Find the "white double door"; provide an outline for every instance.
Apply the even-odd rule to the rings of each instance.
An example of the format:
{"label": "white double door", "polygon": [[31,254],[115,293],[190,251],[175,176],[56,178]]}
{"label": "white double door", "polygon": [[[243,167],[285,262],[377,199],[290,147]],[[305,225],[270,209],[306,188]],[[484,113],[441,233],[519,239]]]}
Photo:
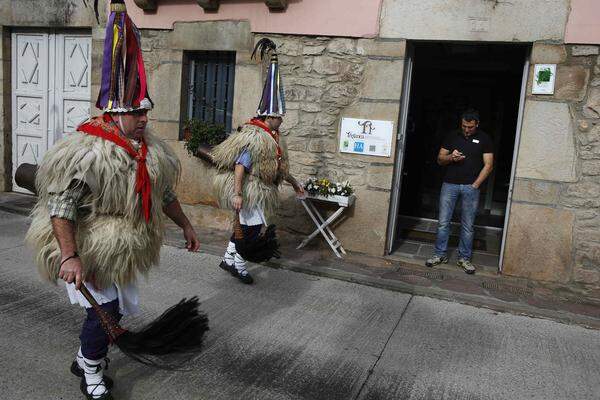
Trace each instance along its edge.
{"label": "white double door", "polygon": [[[39,164],[46,151],[59,139],[64,135],[74,131],[78,125],[90,116],[91,79],[91,35],[76,33],[57,33],[26,31],[14,31],[12,35],[12,149],[13,181],[16,168],[23,163]],[[17,186],[13,183],[13,191],[28,192]]]}

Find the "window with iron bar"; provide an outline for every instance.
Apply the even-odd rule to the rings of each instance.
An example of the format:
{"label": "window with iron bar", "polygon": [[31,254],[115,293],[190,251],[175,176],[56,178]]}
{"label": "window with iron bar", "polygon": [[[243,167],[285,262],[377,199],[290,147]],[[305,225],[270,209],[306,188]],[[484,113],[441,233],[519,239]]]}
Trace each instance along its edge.
{"label": "window with iron bar", "polygon": [[188,78],[188,106],[187,115],[188,119],[196,119],[211,123],[225,125],[226,132],[230,132],[232,127],[232,119],[236,53],[231,51],[200,51],[198,52],[189,52],[187,56],[189,61]]}

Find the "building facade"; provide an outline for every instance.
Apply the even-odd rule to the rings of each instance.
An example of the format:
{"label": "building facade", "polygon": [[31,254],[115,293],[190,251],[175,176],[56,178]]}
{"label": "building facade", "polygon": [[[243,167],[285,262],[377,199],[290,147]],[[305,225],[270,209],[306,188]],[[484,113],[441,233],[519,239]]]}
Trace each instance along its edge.
{"label": "building facade", "polygon": [[[152,128],[174,148],[182,159],[183,175],[177,193],[196,224],[227,229],[231,213],[218,209],[211,191],[211,169],[184,150],[181,125],[187,118],[216,119],[233,129],[254,115],[262,85],[262,64],[249,58],[255,41],[267,36],[278,44],[288,110],[282,130],[290,152],[292,173],[301,179],[323,177],[352,183],[358,201],[335,231],[348,250],[377,255],[395,253],[417,261],[428,254],[422,238],[432,235],[440,175],[431,159],[439,147],[439,134],[458,123],[457,110],[468,105],[481,109],[483,126],[493,135],[498,150],[496,169],[483,195],[477,243],[479,257],[508,275],[564,286],[590,298],[600,298],[600,21],[600,5],[594,0],[518,0],[507,2],[492,0],[268,0],[243,3],[225,0],[126,0],[130,15],[141,29],[143,49],[149,76],[150,92],[157,106],[150,116]],[[94,113],[93,102],[97,92],[104,31],[102,20],[98,25],[86,1],[0,0],[2,98],[2,188],[15,191],[11,175],[20,162],[37,162],[53,141],[72,130],[83,116]],[[344,118],[393,121],[391,157],[377,157],[340,152],[340,122]],[[275,223],[295,232],[310,232],[311,223],[288,186],[283,191],[283,206]],[[555,82],[552,94],[534,94],[537,66],[552,65]]]}

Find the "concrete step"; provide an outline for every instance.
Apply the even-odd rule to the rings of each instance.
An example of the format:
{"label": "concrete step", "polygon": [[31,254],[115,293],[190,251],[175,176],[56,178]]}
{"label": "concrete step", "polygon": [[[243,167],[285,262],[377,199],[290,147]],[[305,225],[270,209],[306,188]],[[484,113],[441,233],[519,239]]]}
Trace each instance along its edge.
{"label": "concrete step", "polygon": [[[409,217],[400,217],[398,225],[398,241],[413,241],[434,244],[436,239],[437,225],[437,220],[424,219],[420,219]],[[498,255],[500,252],[502,236],[502,230],[496,228],[475,226],[475,236],[473,245],[473,249],[477,251],[481,251],[485,253]],[[457,248],[460,235],[460,224],[453,222],[451,226],[449,246]]]}
{"label": "concrete step", "polygon": [[[398,242],[396,249],[389,257],[399,261],[412,262],[417,264],[424,265],[425,261],[434,254],[434,244],[425,242],[410,240],[404,240]],[[472,262],[479,268],[491,273],[496,273],[498,269],[499,259],[499,254],[484,251],[474,250]],[[449,266],[456,269],[457,254],[455,246],[449,246]]]}

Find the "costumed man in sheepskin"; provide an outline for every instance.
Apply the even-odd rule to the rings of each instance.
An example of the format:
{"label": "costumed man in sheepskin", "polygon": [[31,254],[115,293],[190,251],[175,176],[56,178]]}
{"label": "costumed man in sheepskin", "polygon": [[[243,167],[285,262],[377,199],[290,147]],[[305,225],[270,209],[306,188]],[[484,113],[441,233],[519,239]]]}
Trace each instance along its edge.
{"label": "costumed man in sheepskin", "polygon": [[[271,54],[266,80],[256,117],[252,119],[212,151],[212,158],[218,169],[214,182],[215,191],[221,207],[235,210],[238,214],[244,239],[249,242],[258,238],[264,225],[266,226],[266,217],[273,214],[278,204],[278,188],[284,180],[290,183],[299,196],[304,195],[304,188],[290,175],[286,148],[279,132],[285,113],[285,104],[275,44],[267,39],[261,39],[254,50],[253,58],[259,48],[263,58],[266,52]],[[246,261],[236,249],[236,242],[233,234],[219,266],[247,284],[253,283],[253,279],[246,269]]]}
{"label": "costumed man in sheepskin", "polygon": [[182,228],[188,251],[197,251],[199,244],[196,233],[182,210],[173,190],[179,175],[180,167],[178,159],[166,144],[146,131],[147,113],[153,105],[148,95],[145,71],[141,52],[139,32],[127,14],[123,0],[111,0],[102,72],[102,83],[97,105],[105,113],[80,125],[76,132],[59,141],[48,151],[38,169],[36,183],[39,199],[32,215],[33,220],[26,239],[35,252],[35,259],[43,276],[51,281],[65,280],[70,301],[85,307],[87,314],[80,335],[80,347],[70,371],[81,379],[80,387],[87,399],[111,399],[112,381],[103,374],[109,341],[96,312],[78,289],[84,284],[103,309],[117,321],[124,315],[133,314],[138,310],[138,295],[136,277],[147,273],[150,268],[158,263],[166,215]]}

